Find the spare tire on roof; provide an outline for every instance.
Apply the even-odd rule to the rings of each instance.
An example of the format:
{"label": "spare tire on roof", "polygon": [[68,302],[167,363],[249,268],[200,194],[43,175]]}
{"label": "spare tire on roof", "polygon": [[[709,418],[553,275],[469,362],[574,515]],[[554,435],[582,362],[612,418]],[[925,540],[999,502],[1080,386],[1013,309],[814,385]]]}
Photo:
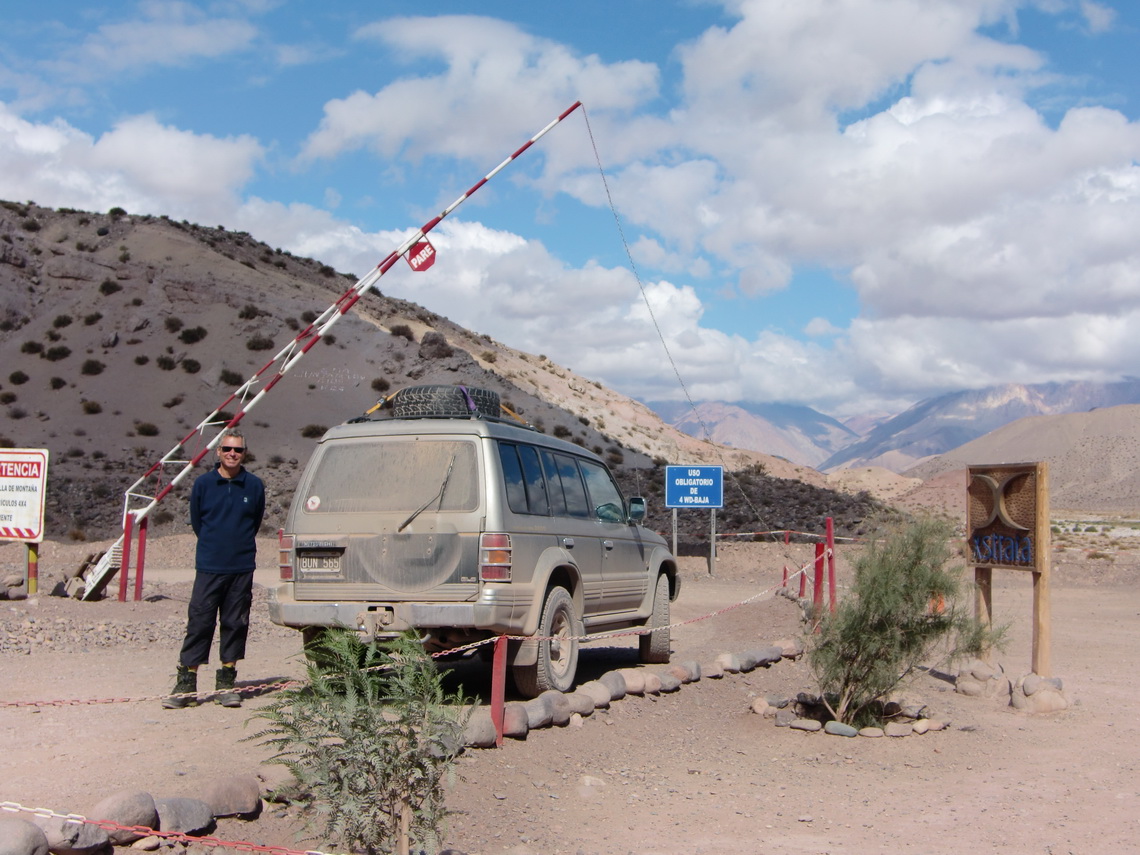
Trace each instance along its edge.
{"label": "spare tire on roof", "polygon": [[479,388],[454,385],[424,385],[402,388],[394,394],[391,401],[393,416],[399,418],[426,417],[462,417],[481,416],[498,417],[500,413],[500,397],[497,392]]}

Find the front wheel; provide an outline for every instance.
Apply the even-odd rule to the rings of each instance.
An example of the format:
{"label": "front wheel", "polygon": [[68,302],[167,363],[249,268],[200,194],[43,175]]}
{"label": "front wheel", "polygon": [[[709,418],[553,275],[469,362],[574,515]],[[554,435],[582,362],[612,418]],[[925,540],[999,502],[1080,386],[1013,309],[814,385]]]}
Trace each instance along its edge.
{"label": "front wheel", "polygon": [[578,638],[584,633],[583,626],[575,612],[572,596],[564,588],[554,587],[547,594],[537,634],[542,640],[538,642],[537,660],[534,664],[513,666],[513,675],[516,687],[522,695],[533,698],[550,689],[566,693],[572,687],[576,673],[579,648]]}
{"label": "front wheel", "polygon": [[670,589],[668,576],[663,573],[658,576],[654,593],[653,610],[647,625],[653,631],[639,636],[639,662],[646,664],[667,664],[670,660]]}

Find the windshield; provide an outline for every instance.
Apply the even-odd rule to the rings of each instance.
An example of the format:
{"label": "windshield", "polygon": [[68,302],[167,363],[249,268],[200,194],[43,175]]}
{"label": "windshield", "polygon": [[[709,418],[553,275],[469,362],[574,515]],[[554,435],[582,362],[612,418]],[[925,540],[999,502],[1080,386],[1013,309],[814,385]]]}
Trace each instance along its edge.
{"label": "windshield", "polygon": [[353,440],[325,444],[321,458],[315,464],[315,473],[304,497],[302,507],[306,513],[402,513],[406,516],[429,505],[433,512],[472,511],[478,508],[478,476],[474,443],[469,441],[384,438]]}

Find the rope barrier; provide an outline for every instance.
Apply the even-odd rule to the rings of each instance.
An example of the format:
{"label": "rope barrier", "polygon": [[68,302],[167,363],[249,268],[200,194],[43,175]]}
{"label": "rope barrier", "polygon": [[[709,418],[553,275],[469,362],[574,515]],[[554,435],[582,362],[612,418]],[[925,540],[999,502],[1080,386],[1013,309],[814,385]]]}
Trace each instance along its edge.
{"label": "rope barrier", "polygon": [[296,850],[280,846],[264,845],[241,841],[229,841],[210,836],[196,836],[174,831],[163,831],[140,825],[132,826],[125,826],[109,820],[93,820],[78,814],[64,814],[44,808],[35,808],[27,807],[15,802],[0,802],[0,809],[10,812],[27,812],[41,818],[58,818],[70,823],[92,825],[108,831],[127,831],[146,837],[150,836],[158,837],[175,842],[192,843],[213,847],[223,847],[247,852],[270,853],[277,855],[331,855],[317,850]]}
{"label": "rope barrier", "polygon": [[[786,585],[781,582],[737,603],[700,616],[658,627],[650,627],[584,636],[558,637],[559,640],[583,643],[644,635],[667,629],[671,630],[719,616],[752,603]],[[61,699],[41,701],[0,701],[0,708],[34,708],[137,703],[160,701],[170,697],[179,697],[168,693],[160,695],[87,699]],[[245,694],[274,691],[304,685],[304,681],[291,680],[258,684],[251,686],[236,686],[232,689],[203,691],[184,694],[188,697],[209,698],[217,695],[234,693]],[[432,658],[461,654],[496,642],[496,636],[430,654]],[[556,637],[505,635],[509,641],[556,641]],[[816,562],[812,558],[787,578],[789,584]],[[374,666],[380,670],[389,666]]]}

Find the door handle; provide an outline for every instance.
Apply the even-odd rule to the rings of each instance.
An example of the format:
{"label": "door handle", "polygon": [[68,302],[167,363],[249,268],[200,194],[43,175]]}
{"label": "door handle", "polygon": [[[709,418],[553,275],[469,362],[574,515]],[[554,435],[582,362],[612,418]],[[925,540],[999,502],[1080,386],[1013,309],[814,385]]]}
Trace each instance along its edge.
{"label": "door handle", "polygon": [[576,543],[572,537],[565,537],[561,539],[563,544],[567,549],[572,549]]}
{"label": "door handle", "polygon": [[603,540],[602,545],[607,550],[612,550],[614,547],[614,542],[611,540]]}

